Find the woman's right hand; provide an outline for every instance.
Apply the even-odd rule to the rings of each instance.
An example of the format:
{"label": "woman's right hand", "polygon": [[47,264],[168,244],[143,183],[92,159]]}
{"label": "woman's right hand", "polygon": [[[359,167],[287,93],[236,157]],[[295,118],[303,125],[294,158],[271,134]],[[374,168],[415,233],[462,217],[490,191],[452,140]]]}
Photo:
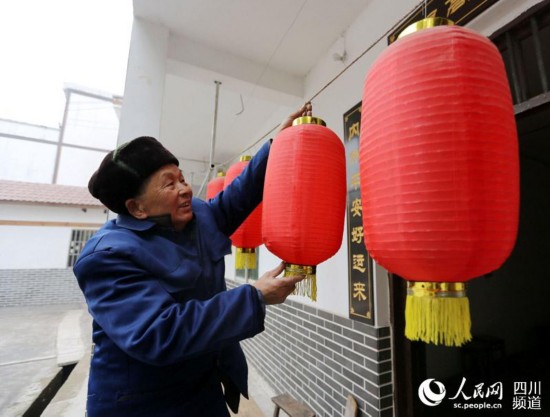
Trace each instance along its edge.
{"label": "woman's right hand", "polygon": [[278,304],[283,303],[286,299],[295,289],[295,285],[306,277],[303,275],[297,275],[285,277],[277,277],[283,272],[286,264],[282,261],[281,264],[274,269],[265,273],[252,285],[257,289],[261,291],[266,305]]}

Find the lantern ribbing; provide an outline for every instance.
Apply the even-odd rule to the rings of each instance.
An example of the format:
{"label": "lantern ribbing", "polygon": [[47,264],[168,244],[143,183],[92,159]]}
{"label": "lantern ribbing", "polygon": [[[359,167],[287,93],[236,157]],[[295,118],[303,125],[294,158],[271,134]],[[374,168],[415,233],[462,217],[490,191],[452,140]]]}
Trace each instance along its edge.
{"label": "lantern ribbing", "polygon": [[207,201],[215,197],[219,192],[223,190],[224,186],[225,178],[224,179],[225,173],[223,172],[219,172],[215,178],[208,182],[206,190],[206,199]]}
{"label": "lantern ribbing", "polygon": [[323,122],[315,118],[300,118],[294,125],[280,132],[273,142],[266,171],[263,202],[265,213],[262,226],[264,243],[269,250],[287,263],[286,274],[302,274],[308,277],[297,286],[299,295],[306,295],[315,301],[317,288],[315,266],[333,256],[340,248],[342,240],[346,198],[345,153],[343,144],[334,132],[320,124],[308,124]]}
{"label": "lantern ribbing", "polygon": [[[388,270],[410,281],[451,283],[466,281],[498,269],[509,255],[515,243],[518,223],[519,189],[517,133],[508,81],[500,53],[488,39],[468,29],[456,26],[442,26],[423,30],[400,39],[385,50],[373,65],[366,79],[363,93],[360,146],[360,174],[365,244],[372,257]],[[466,295],[444,298],[436,291],[422,299],[412,292],[408,296],[406,335],[414,340],[459,345],[470,339]],[[458,322],[449,324],[453,316]],[[463,323],[467,323],[468,331],[464,331]]]}

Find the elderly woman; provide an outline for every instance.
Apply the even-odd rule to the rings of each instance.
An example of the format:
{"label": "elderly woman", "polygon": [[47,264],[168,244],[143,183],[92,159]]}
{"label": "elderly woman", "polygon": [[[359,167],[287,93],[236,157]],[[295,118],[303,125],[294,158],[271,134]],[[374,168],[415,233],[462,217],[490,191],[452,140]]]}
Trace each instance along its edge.
{"label": "elderly woman", "polygon": [[[93,319],[93,337],[94,349],[89,378],[87,409],[89,417],[131,416],[162,417],[176,416],[197,417],[229,416],[226,404],[237,413],[240,393],[247,397],[247,363],[238,342],[264,331],[265,304],[282,303],[303,277],[276,278],[283,270],[284,264],[266,273],[253,285],[242,285],[227,292],[224,277],[224,256],[231,252],[230,236],[261,201],[270,141],[262,147],[240,176],[208,203],[195,199],[179,168],[179,161],[153,137],[140,137],[108,153],[89,181],[89,191],[119,217],[108,222],[87,243],[73,269]],[[281,124],[281,129],[289,126],[294,118],[312,112],[309,102]]]}

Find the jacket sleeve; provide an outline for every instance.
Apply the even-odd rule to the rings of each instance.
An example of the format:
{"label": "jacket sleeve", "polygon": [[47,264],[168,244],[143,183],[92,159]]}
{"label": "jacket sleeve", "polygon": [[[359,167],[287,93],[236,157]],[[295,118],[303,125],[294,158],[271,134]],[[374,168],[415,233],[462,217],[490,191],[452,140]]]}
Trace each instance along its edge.
{"label": "jacket sleeve", "polygon": [[212,298],[204,301],[190,300],[183,303],[176,303],[170,294],[163,288],[152,274],[136,265],[127,255],[111,250],[92,251],[75,265],[74,271],[87,300],[90,312],[94,319],[118,347],[129,355],[143,362],[160,366],[168,365],[192,358],[197,355],[219,350],[230,344],[253,336],[263,331],[264,312],[255,288],[250,285],[243,285],[231,290],[219,293]]}
{"label": "jacket sleeve", "polygon": [[227,188],[219,193],[209,202],[219,228],[227,235],[231,235],[260,203],[263,197],[263,189],[267,164],[271,142],[271,140],[264,144],[239,176],[232,181]]}

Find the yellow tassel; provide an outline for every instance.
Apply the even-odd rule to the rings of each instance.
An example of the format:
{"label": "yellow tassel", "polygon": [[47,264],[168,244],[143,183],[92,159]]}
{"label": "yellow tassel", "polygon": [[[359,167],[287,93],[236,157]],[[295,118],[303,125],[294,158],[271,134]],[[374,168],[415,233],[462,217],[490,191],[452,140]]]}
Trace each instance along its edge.
{"label": "yellow tassel", "polygon": [[292,264],[287,264],[285,268],[284,276],[301,275],[305,275],[306,278],[296,284],[296,287],[292,294],[295,295],[305,296],[309,298],[313,301],[317,301],[317,293],[316,270],[316,266],[311,266]]}
{"label": "yellow tassel", "polygon": [[235,258],[235,269],[256,269],[257,262],[256,259],[256,253],[255,248],[237,248]]}
{"label": "yellow tassel", "polygon": [[304,296],[309,298],[313,301],[317,301],[317,292],[316,275],[308,275],[305,279],[296,284],[296,287],[292,294],[297,295]]}
{"label": "yellow tassel", "polygon": [[446,346],[459,346],[471,340],[471,323],[469,307],[469,301],[465,293],[465,283],[413,282],[408,282],[408,288],[405,312],[406,323],[405,330],[405,336],[409,339],[415,341],[422,341],[427,343],[442,344]]}

